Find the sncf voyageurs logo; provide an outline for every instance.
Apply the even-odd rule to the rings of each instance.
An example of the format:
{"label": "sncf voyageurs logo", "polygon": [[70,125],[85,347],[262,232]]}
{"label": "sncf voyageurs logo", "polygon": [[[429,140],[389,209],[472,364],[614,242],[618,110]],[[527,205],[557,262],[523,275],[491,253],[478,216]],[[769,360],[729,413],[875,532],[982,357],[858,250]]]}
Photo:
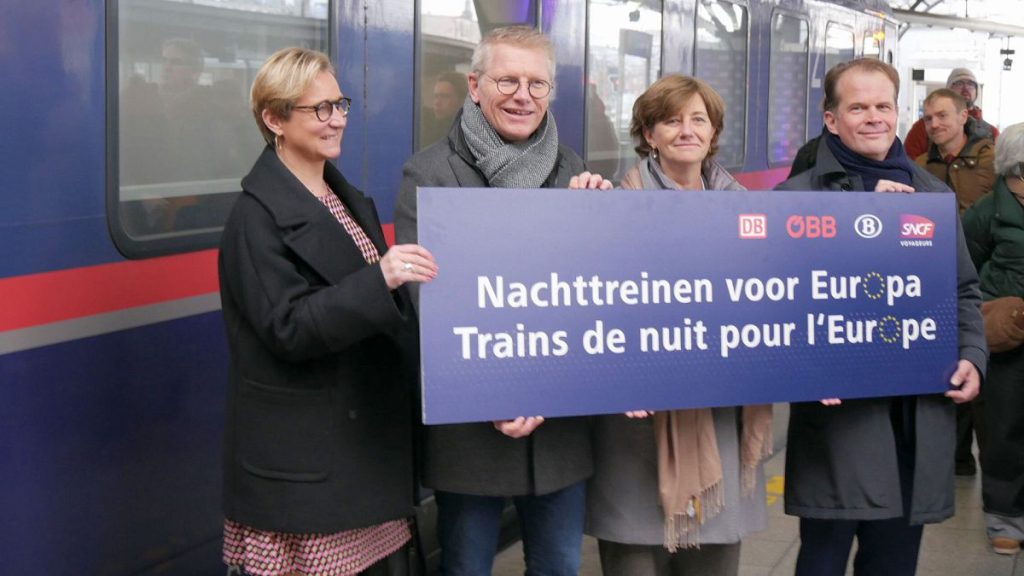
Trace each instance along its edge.
{"label": "sncf voyageurs logo", "polygon": [[934,222],[927,218],[922,216],[910,214],[902,214],[900,220],[900,242],[901,246],[909,247],[920,246],[931,246],[935,230],[935,226]]}

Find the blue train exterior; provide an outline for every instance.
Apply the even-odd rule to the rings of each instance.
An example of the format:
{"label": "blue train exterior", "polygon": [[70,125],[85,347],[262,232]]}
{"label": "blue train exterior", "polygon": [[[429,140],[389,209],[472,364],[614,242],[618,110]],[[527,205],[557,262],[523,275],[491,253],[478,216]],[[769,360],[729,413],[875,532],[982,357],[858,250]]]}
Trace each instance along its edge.
{"label": "blue train exterior", "polygon": [[[110,191],[117,186],[118,127],[113,38],[122,1],[78,0],[39,2],[16,0],[0,7],[0,127],[0,247],[0,566],[3,573],[127,575],[132,574],[220,574],[220,459],[227,353],[217,295],[215,230],[192,246],[168,246],[124,256],[114,241],[120,233],[111,221]],[[329,3],[326,34],[342,88],[354,98],[339,165],[349,179],[374,198],[383,221],[390,221],[404,161],[413,153],[417,136],[420,2],[339,0]],[[772,15],[780,11],[806,19],[810,35],[806,104],[807,136],[820,131],[821,84],[827,60],[823,48],[827,22],[839,22],[853,33],[858,56],[865,37],[883,30],[889,37],[881,57],[892,59],[896,27],[881,3],[738,0],[749,13],[746,126],[740,178],[752,187],[768,187],[786,176],[788,164],[769,161],[768,90],[771,66],[766,46]],[[557,98],[552,105],[562,140],[585,156],[588,17],[592,1],[521,2],[555,43],[558,55]],[[661,71],[691,73],[694,68],[694,16],[697,0],[650,2],[662,12]],[[190,4],[149,0],[142,5],[162,10],[198,10]]]}

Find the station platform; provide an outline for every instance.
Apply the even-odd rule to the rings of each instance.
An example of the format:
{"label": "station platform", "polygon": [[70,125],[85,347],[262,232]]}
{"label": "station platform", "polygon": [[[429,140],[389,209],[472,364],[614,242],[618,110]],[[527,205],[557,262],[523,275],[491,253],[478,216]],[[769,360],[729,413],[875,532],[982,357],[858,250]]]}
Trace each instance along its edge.
{"label": "station platform", "polygon": [[[956,478],[956,515],[940,524],[926,526],[923,539],[917,576],[1024,576],[1024,555],[1000,556],[991,551],[985,533],[983,512],[981,506],[980,475]],[[783,513],[784,464],[785,452],[783,448],[768,461],[765,469],[768,480],[769,527],[764,531],[750,536],[743,541],[739,576],[791,576],[794,572],[799,543],[798,519]],[[493,572],[493,576],[522,576],[524,572],[521,544],[517,544],[499,553]],[[596,540],[586,536],[583,547],[581,576],[600,576],[601,572]],[[852,554],[846,575],[853,575]]]}

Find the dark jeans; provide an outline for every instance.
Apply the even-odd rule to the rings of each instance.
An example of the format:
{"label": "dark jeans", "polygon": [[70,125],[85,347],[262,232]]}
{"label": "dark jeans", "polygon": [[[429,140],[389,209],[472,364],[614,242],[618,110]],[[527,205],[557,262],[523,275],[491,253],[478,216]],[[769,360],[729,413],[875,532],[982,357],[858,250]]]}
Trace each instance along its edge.
{"label": "dark jeans", "polygon": [[856,535],[858,543],[858,551],[854,561],[854,575],[859,576],[915,576],[923,526],[910,526],[906,518],[866,521],[823,520],[802,518],[800,522],[801,546],[797,562],[795,576],[842,576],[845,572],[853,540]]}
{"label": "dark jeans", "polygon": [[[536,496],[522,496],[513,498],[521,529],[527,576],[575,576],[579,573],[585,508],[585,480],[552,493]],[[502,513],[507,499],[500,497],[477,496],[436,491],[435,496],[438,507],[438,529],[441,546],[441,573],[445,576],[478,576],[491,574],[498,543]]]}
{"label": "dark jeans", "polygon": [[898,518],[865,521],[800,518],[801,547],[798,556],[795,576],[842,576],[845,572],[854,536],[858,542],[858,551],[854,561],[854,575],[859,576],[915,576],[924,526],[909,524],[909,512],[911,507],[915,456],[915,398],[894,398],[891,411],[904,515]]}

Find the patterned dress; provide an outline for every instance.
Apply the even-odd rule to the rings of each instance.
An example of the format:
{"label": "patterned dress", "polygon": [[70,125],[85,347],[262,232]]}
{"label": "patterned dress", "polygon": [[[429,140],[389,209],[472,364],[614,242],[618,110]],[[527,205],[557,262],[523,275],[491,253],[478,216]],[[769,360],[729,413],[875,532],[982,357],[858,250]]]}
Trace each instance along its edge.
{"label": "patterned dress", "polygon": [[[370,527],[354,529],[332,534],[294,534],[261,530],[226,519],[224,526],[223,560],[228,565],[251,576],[281,576],[295,571],[306,576],[346,576],[358,574],[402,547],[412,538],[408,519],[394,520]],[[356,243],[368,265],[380,261],[380,255],[373,243],[335,194],[327,194],[317,198],[327,207]]]}

